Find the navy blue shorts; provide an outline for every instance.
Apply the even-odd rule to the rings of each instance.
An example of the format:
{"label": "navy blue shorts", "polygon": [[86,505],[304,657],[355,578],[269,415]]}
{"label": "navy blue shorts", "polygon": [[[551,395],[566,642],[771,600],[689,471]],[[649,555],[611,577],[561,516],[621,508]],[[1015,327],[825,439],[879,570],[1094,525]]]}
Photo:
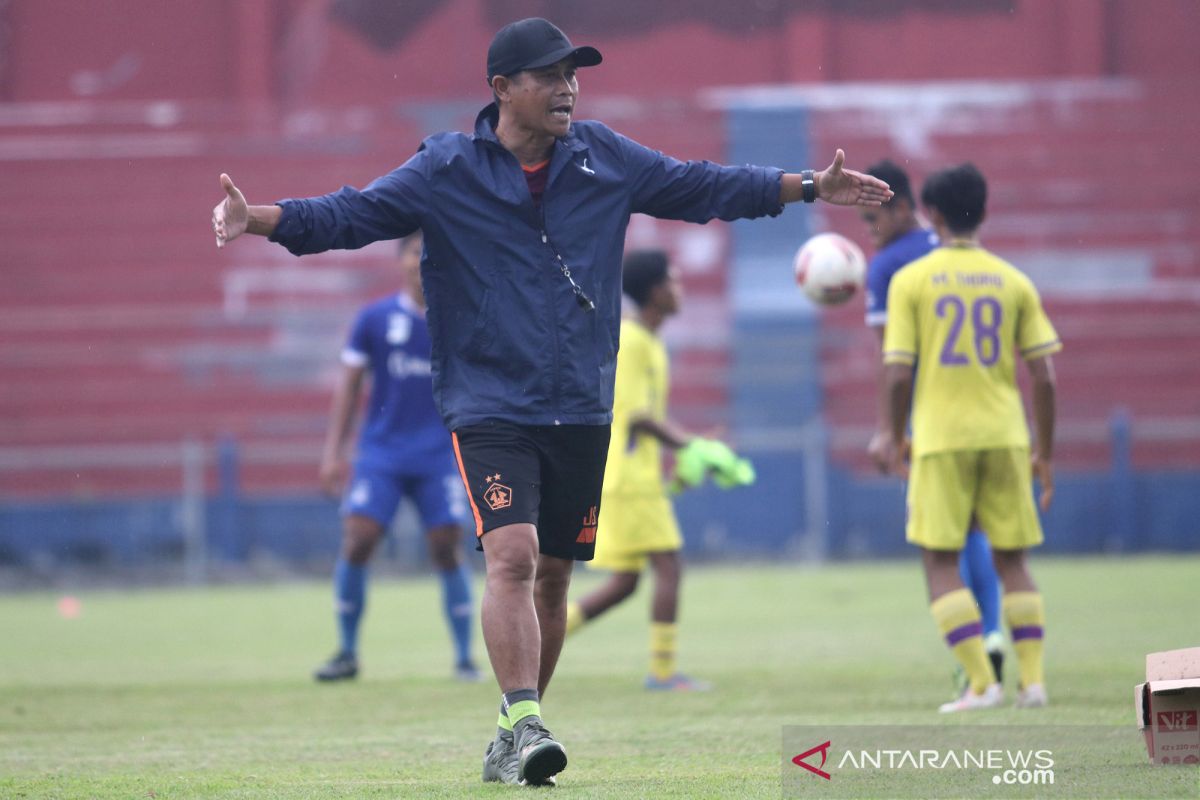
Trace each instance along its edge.
{"label": "navy blue shorts", "polygon": [[472,511],[480,550],[486,548],[486,534],[497,527],[526,522],[536,527],[540,553],[559,558],[587,561],[592,559],[610,431],[609,425],[528,426],[496,421],[461,427],[453,433],[454,448]]}
{"label": "navy blue shorts", "polygon": [[425,530],[441,526],[460,524],[467,518],[468,508],[461,478],[454,461],[448,458],[433,465],[425,465],[427,471],[415,472],[410,469],[392,469],[366,461],[356,462],[354,472],[344,496],[341,511],[343,515],[359,515],[374,520],[386,529],[390,524],[403,497],[409,497],[415,504]]}

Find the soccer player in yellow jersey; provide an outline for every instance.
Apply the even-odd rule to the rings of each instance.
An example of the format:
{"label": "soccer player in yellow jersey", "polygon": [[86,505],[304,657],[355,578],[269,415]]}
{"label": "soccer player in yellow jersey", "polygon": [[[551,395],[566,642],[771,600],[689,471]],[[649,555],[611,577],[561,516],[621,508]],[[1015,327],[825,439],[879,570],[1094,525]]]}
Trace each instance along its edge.
{"label": "soccer player in yellow jersey", "polygon": [[[961,580],[957,564],[966,532],[974,520],[988,534],[1005,594],[1001,605],[1016,651],[1020,679],[1017,707],[1039,707],[1047,704],[1043,670],[1044,603],[1027,567],[1026,551],[1044,540],[1031,486],[1034,472],[1042,486],[1041,509],[1048,509],[1054,489],[1052,462],[1055,410],[1055,383],[1051,355],[1062,348],[1031,281],[1021,271],[981,248],[977,233],[986,213],[986,179],[973,165],[963,164],[930,175],[920,197],[943,245],[903,268],[893,277],[888,296],[888,323],[884,341],[886,429],[891,432],[883,455],[893,471],[907,476],[905,431],[912,403],[911,474],[907,491],[907,539],[922,549],[932,614],[943,636],[969,677],[969,685],[959,699],[941,706],[940,712],[954,712],[999,706],[1004,696],[984,649],[979,608]],[[1029,433],[1014,372],[1015,351],[1020,353],[1031,376],[1037,442],[1031,451]]]}
{"label": "soccer player in yellow jersey", "polygon": [[651,613],[650,671],[644,686],[652,690],[696,691],[711,688],[708,683],[692,679],[676,670],[677,615],[683,541],[662,475],[661,446],[677,450],[676,481],[693,485],[711,470],[719,486],[741,485],[753,481],[753,469],[722,443],[688,434],[666,416],[669,370],[668,353],[656,333],[662,324],[680,309],[681,289],[678,277],[662,250],[629,252],[623,263],[623,291],[637,305],[636,315],[621,322],[621,347],[617,360],[612,432],[604,479],[593,567],[612,571],[608,582],[568,607],[567,626],[568,635],[632,595],[648,562],[656,580]]}

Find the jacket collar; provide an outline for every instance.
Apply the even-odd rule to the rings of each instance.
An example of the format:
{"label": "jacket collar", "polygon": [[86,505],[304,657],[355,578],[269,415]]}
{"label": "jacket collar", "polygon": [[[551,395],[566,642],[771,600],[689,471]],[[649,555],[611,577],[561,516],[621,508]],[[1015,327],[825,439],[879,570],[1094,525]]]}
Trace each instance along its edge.
{"label": "jacket collar", "polygon": [[[475,121],[474,138],[491,143],[503,148],[495,133],[495,128],[499,120],[499,109],[497,103],[493,102],[482,109],[478,114]],[[577,138],[573,124],[566,137],[556,139],[556,148],[565,146],[568,150],[576,152],[584,152],[588,150],[587,146]]]}

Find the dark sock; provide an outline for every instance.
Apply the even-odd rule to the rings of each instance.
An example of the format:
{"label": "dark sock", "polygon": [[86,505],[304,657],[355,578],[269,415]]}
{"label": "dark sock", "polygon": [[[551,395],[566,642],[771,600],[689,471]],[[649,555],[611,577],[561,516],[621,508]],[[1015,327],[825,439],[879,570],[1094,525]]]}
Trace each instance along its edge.
{"label": "dark sock", "polygon": [[515,732],[518,726],[526,719],[530,717],[540,717],[539,695],[536,689],[518,689],[504,694],[503,701],[503,707]]}

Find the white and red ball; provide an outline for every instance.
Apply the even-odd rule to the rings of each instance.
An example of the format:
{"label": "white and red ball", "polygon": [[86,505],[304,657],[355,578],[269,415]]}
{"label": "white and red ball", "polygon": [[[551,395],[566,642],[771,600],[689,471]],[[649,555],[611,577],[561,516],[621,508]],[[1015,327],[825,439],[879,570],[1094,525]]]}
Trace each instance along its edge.
{"label": "white and red ball", "polygon": [[828,232],[811,237],[798,251],[794,259],[795,282],[811,300],[822,305],[837,305],[845,302],[855,295],[862,286],[865,278],[865,259],[861,250],[855,243],[836,233]]}

